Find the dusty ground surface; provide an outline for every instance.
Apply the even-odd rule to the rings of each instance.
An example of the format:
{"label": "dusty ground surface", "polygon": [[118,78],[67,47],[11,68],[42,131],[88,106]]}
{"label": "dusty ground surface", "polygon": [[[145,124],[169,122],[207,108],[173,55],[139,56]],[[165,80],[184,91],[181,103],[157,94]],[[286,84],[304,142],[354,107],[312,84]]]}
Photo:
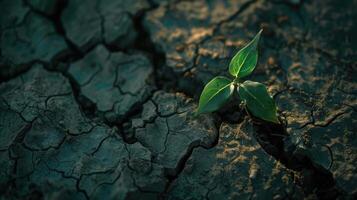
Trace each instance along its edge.
{"label": "dusty ground surface", "polygon": [[[242,199],[356,199],[357,191],[357,70],[357,4],[355,0],[326,1],[298,0],[239,0],[223,1],[193,0],[137,0],[133,1],[91,0],[1,0],[0,6],[0,199]],[[264,28],[260,48],[259,64],[249,79],[266,83],[277,104],[282,125],[267,124],[251,117],[234,100],[217,113],[193,117],[199,95],[205,83],[218,74],[225,74],[231,56],[251,39],[260,28]]]}

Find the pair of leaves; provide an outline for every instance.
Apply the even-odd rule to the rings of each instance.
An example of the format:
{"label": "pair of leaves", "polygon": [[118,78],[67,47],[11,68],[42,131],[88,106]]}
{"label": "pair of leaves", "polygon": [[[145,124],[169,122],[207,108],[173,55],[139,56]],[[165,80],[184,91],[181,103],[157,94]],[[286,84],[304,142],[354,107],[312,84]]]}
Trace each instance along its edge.
{"label": "pair of leaves", "polygon": [[[238,86],[238,93],[240,97],[245,103],[250,112],[255,116],[267,121],[278,123],[278,120],[276,114],[276,107],[274,101],[268,93],[266,88],[263,84],[256,82],[250,81],[246,81]],[[233,94],[235,88],[233,82],[227,78],[219,76],[210,81],[205,87],[201,95],[199,103],[198,114],[203,113],[212,112],[217,110],[225,104]]]}
{"label": "pair of leaves", "polygon": [[[254,38],[251,42],[238,52],[232,59],[229,66],[229,73],[236,78],[232,81],[224,76],[219,76],[211,80],[205,87],[200,97],[198,111],[197,109],[197,114],[216,111],[227,102],[234,92],[236,83],[235,81],[252,73],[257,63],[258,55],[257,48],[262,29]],[[240,97],[245,103],[249,111],[255,116],[267,121],[278,123],[278,120],[276,114],[277,110],[274,101],[268,93],[266,87],[261,83],[250,81],[246,81],[243,83],[238,84],[237,90]]]}

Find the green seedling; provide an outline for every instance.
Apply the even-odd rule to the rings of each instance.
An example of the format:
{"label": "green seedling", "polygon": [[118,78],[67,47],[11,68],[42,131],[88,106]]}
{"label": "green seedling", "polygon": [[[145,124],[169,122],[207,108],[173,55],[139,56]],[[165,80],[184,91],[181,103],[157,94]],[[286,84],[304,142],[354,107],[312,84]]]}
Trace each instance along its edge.
{"label": "green seedling", "polygon": [[257,63],[258,57],[258,49],[257,49],[262,30],[260,30],[258,34],[243,48],[233,57],[229,65],[229,73],[234,77],[230,79],[222,76],[214,77],[204,88],[200,97],[197,114],[212,112],[217,110],[225,104],[233,95],[234,91],[238,92],[240,99],[245,105],[249,112],[256,117],[274,123],[279,123],[277,116],[277,109],[274,101],[268,92],[265,85],[260,83],[247,80],[248,81],[241,82],[242,79],[252,73]]}

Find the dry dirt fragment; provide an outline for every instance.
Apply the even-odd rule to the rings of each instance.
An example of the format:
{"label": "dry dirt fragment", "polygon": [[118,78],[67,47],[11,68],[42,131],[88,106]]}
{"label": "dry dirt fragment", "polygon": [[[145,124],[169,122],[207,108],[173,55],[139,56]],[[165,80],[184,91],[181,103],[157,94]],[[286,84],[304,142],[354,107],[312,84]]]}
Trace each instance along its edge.
{"label": "dry dirt fragment", "polygon": [[79,86],[81,94],[87,98],[96,105],[97,110],[105,114],[105,118],[109,121],[113,123],[123,119],[135,106],[140,106],[148,97],[153,89],[151,85],[153,69],[151,64],[145,56],[140,54],[128,55],[119,52],[117,53],[110,53],[104,46],[99,45],[85,56],[84,58],[70,65],[68,71]]}
{"label": "dry dirt fragment", "polygon": [[[49,20],[33,12],[28,12],[18,25],[14,24],[8,28],[1,31],[1,57],[0,64],[12,67],[14,71],[18,65],[30,63],[31,62],[37,60],[48,62],[55,56],[63,52],[67,49],[67,45],[63,37],[57,33],[54,24]],[[0,69],[10,71],[9,69],[4,69]]]}
{"label": "dry dirt fragment", "polygon": [[134,27],[133,21],[131,16],[148,7],[148,4],[146,0],[134,0],[129,3],[122,0],[118,1],[104,0],[70,0],[61,17],[63,25],[68,37],[76,46],[85,48],[90,46],[99,42],[103,42],[117,47],[124,48],[132,44],[133,43],[137,33]]}
{"label": "dry dirt fragment", "polygon": [[59,4],[65,2],[62,0],[48,0],[44,1],[40,0],[24,0],[24,2],[28,3],[28,5],[32,7],[35,10],[46,15],[54,15],[57,10],[56,9],[58,8]]}

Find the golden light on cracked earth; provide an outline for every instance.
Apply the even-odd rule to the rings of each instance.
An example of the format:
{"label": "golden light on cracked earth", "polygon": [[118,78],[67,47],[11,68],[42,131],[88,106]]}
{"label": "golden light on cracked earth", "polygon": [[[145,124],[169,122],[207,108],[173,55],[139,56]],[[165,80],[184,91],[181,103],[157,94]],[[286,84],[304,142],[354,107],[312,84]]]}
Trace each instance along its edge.
{"label": "golden light on cracked earth", "polygon": [[[0,0],[0,199],[126,199],[212,200],[271,199],[357,199],[356,161],[357,157],[357,38],[357,0],[347,0],[131,0]],[[232,77],[228,71],[230,61],[237,52],[249,43],[261,29],[256,69],[241,81],[250,80],[264,84],[276,105],[278,123],[266,121],[256,116],[246,104],[240,102],[237,90],[219,110],[211,113],[196,114],[201,92],[205,85],[216,76]]]}

